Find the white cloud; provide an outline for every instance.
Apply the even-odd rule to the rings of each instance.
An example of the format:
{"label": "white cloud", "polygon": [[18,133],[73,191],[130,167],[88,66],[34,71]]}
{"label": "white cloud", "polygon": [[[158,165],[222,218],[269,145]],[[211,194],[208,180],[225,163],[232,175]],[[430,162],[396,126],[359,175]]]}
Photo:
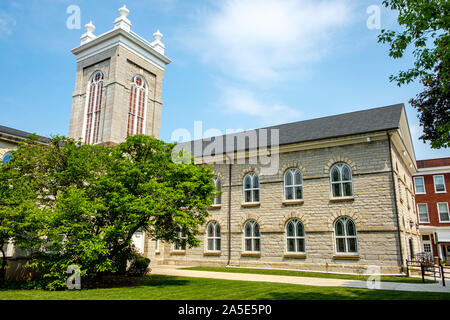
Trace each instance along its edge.
{"label": "white cloud", "polygon": [[16,22],[12,16],[8,14],[0,12],[0,38],[3,38],[8,36],[12,34],[12,29],[15,27],[16,23]]}
{"label": "white cloud", "polygon": [[231,114],[242,114],[250,116],[259,120],[265,125],[271,125],[289,122],[297,121],[301,116],[299,112],[285,105],[277,103],[263,102],[259,99],[250,91],[243,89],[231,87],[223,87],[223,93],[222,102],[225,112]]}
{"label": "white cloud", "polygon": [[291,72],[300,73],[307,64],[320,58],[326,53],[331,41],[331,37],[336,30],[346,24],[350,19],[350,10],[347,0],[246,0],[225,0],[219,2],[216,10],[208,12],[198,13],[196,25],[187,42],[205,61],[221,66],[225,74],[239,80],[243,80],[260,85],[267,81],[275,82],[285,79]]}

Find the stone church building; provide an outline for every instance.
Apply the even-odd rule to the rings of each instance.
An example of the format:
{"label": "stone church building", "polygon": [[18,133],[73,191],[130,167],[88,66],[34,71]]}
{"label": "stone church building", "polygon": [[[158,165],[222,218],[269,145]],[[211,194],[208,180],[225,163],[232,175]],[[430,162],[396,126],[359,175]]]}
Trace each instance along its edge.
{"label": "stone church building", "polygon": [[[264,129],[278,134],[277,149],[270,145],[266,148],[269,159],[277,159],[277,168],[268,173],[256,160],[262,141],[224,148],[228,151],[209,148],[219,137],[181,144],[185,149],[193,149],[197,163],[212,166],[216,176],[215,185],[223,192],[215,200],[206,223],[201,228],[201,246],[187,249],[182,243],[161,243],[140,232],[134,236],[135,245],[155,264],[257,267],[356,273],[366,273],[369,266],[378,266],[383,274],[399,274],[406,259],[421,249],[413,187],[412,176],[417,170],[414,151],[404,105],[398,104],[390,106],[331,116],[323,118],[284,124]],[[87,24],[79,46],[71,50],[77,61],[76,77],[68,136],[90,144],[106,143],[115,144],[122,142],[128,135],[145,134],[159,138],[163,103],[161,97],[164,70],[171,61],[166,55],[161,32],[154,33],[154,41],[148,42],[132,31],[128,8],[122,7],[111,31],[96,36],[93,23]],[[0,156],[4,157],[26,133],[0,126]],[[250,141],[251,132],[245,132],[220,138],[227,141]],[[257,129],[257,136],[263,129]]]}

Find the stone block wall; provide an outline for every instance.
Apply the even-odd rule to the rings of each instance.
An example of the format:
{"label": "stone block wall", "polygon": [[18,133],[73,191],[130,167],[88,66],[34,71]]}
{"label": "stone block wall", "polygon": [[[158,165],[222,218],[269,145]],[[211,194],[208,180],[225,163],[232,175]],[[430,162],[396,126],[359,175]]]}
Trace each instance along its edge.
{"label": "stone block wall", "polygon": [[[173,254],[171,244],[161,244],[161,257],[154,263],[225,266],[230,258],[230,264],[235,266],[256,267],[271,267],[342,272],[365,273],[368,266],[375,265],[380,266],[383,273],[395,274],[400,273],[402,263],[400,255],[397,221],[388,142],[387,137],[370,142],[328,147],[284,153],[280,155],[280,168],[275,175],[260,176],[260,205],[253,207],[243,207],[242,180],[246,173],[260,171],[257,165],[241,164],[233,164],[232,169],[231,202],[231,257],[228,256],[228,164],[219,164],[214,166],[214,171],[221,180],[223,188],[222,205],[210,210],[208,221],[220,222],[222,234],[222,249],[219,255],[207,255],[204,240],[198,248],[188,248],[185,252]],[[350,257],[337,257],[334,236],[334,223],[336,219],[343,216],[350,217],[355,222],[358,236],[358,255]],[[332,165],[341,162],[347,163],[352,169],[354,197],[345,201],[333,201],[331,194],[329,172]],[[294,217],[302,221],[305,231],[306,251],[304,255],[293,257],[286,254],[285,224]],[[303,174],[303,201],[295,204],[284,204],[283,176],[286,169],[293,167],[299,168]],[[261,253],[255,256],[246,256],[243,252],[243,224],[249,220],[255,220],[259,223],[261,231]],[[205,233],[205,225],[201,230]]]}

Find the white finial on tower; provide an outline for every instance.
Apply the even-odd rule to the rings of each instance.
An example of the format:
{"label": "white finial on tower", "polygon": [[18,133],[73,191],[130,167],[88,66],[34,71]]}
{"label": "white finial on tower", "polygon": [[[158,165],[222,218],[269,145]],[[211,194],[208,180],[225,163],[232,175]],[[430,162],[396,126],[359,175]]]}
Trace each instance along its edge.
{"label": "white finial on tower", "polygon": [[86,34],[85,32],[81,37],[81,45],[82,45],[96,38],[96,37],[93,33],[95,30],[96,29],[91,20],[89,23],[85,25]]}
{"label": "white finial on tower", "polygon": [[155,50],[163,55],[164,55],[165,47],[165,46],[161,41],[163,37],[163,34],[158,30],[153,34],[154,40],[151,44],[151,45]]}
{"label": "white finial on tower", "polygon": [[121,28],[122,29],[128,32],[130,32],[131,28],[131,23],[129,19],[127,18],[130,12],[126,7],[125,5],[118,10],[120,17],[117,18],[114,22],[115,29]]}

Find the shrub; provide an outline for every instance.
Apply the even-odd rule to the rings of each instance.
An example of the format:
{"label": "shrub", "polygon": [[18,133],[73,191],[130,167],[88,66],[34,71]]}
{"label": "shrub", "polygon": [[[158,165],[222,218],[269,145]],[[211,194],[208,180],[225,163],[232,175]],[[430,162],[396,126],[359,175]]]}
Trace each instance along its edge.
{"label": "shrub", "polygon": [[135,255],[131,261],[130,266],[127,271],[127,274],[131,276],[137,276],[135,277],[144,276],[149,271],[148,267],[150,263],[150,259],[146,258],[139,254],[139,253],[135,252]]}

